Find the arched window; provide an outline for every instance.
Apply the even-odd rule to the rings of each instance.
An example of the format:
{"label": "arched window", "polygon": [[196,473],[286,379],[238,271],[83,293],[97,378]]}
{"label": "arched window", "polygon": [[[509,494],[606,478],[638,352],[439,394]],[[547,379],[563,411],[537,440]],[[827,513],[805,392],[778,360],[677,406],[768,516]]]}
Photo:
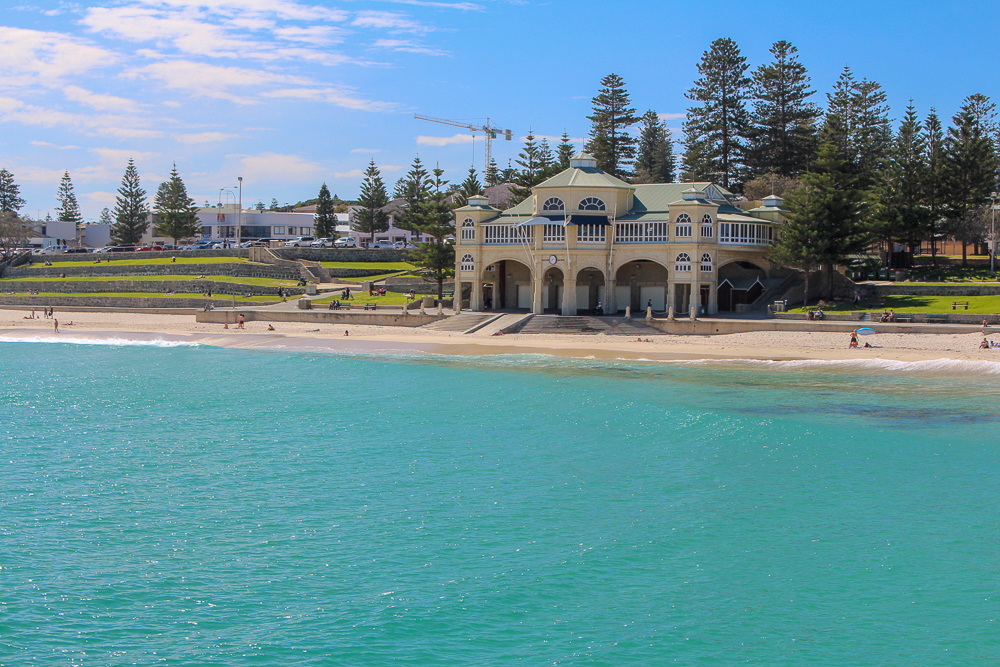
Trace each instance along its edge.
{"label": "arched window", "polygon": [[701,224],[701,234],[702,238],[711,238],[714,236],[713,229],[713,222],[710,214],[705,214],[702,219]]}
{"label": "arched window", "polygon": [[461,271],[468,271],[470,272],[475,270],[474,257],[470,254],[466,254],[462,257],[461,264]]}
{"label": "arched window", "polygon": [[701,272],[712,272],[713,269],[712,264],[712,259],[709,253],[703,253],[701,261]]}
{"label": "arched window", "polygon": [[588,197],[579,202],[579,209],[585,211],[605,211],[606,209],[605,203],[601,200],[595,197]]}
{"label": "arched window", "polygon": [[473,220],[470,218],[466,218],[462,224],[461,237],[462,241],[475,241],[475,229]]}
{"label": "arched window", "polygon": [[675,238],[679,239],[682,238],[692,238],[692,229],[691,218],[686,214],[681,214],[676,218],[675,231]]}
{"label": "arched window", "polygon": [[561,211],[565,210],[565,206],[563,201],[557,197],[553,197],[548,199],[543,203],[542,210],[545,211]]}
{"label": "arched window", "polygon": [[687,253],[681,253],[677,255],[675,262],[675,272],[691,272],[691,259]]}

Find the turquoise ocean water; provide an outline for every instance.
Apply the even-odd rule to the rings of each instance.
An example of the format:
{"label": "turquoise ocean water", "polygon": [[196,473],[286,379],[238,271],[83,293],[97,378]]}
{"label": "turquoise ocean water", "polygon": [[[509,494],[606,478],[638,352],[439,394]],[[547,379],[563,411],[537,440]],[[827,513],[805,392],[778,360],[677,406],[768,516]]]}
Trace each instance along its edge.
{"label": "turquoise ocean water", "polygon": [[0,353],[0,665],[192,665],[983,665],[1000,663],[1000,449],[997,439],[1000,376],[991,364],[891,365],[882,369],[840,364],[646,364],[524,356],[465,358],[246,351],[213,348],[6,342]]}

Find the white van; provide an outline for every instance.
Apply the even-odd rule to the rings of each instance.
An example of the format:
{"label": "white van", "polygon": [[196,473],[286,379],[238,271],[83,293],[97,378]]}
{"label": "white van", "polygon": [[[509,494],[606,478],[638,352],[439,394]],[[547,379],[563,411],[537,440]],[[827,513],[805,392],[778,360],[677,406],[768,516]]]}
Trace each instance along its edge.
{"label": "white van", "polygon": [[357,248],[356,240],[352,237],[343,237],[337,239],[334,243],[334,248]]}

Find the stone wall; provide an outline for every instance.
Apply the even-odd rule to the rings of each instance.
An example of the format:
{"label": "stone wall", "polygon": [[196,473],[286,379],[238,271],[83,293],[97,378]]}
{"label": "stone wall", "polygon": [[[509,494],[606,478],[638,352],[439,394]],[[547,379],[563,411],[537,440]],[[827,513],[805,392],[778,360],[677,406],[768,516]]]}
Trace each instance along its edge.
{"label": "stone wall", "polygon": [[865,285],[866,289],[872,294],[881,297],[889,295],[909,295],[958,297],[979,296],[1000,295],[1000,284],[977,284],[973,283],[963,284],[937,285],[932,286],[901,283],[895,283],[890,285]]}
{"label": "stone wall", "polygon": [[365,249],[310,248],[272,248],[271,251],[280,257],[290,260],[302,259],[319,262],[397,262],[406,261],[409,251],[386,249],[369,250]]}
{"label": "stone wall", "polygon": [[340,311],[318,310],[288,311],[257,311],[239,309],[231,309],[196,313],[196,322],[233,324],[240,313],[244,314],[246,321],[291,322],[301,322],[322,323],[338,326],[357,324],[392,326],[419,327],[443,318],[434,314],[411,314],[403,315],[401,311],[390,312],[374,311]]}
{"label": "stone wall", "polygon": [[102,264],[84,263],[79,266],[65,267],[46,267],[36,264],[31,267],[23,266],[7,269],[3,278],[20,278],[59,277],[61,273],[69,277],[92,276],[122,276],[176,274],[181,275],[220,275],[238,277],[253,277],[298,280],[300,272],[297,263],[294,269],[262,264],[231,263],[213,264],[185,264],[143,265],[108,263],[102,261]]}
{"label": "stone wall", "polygon": [[157,251],[110,253],[82,253],[31,255],[31,262],[41,263],[47,260],[54,262],[77,262],[86,263],[93,262],[96,258],[118,260],[156,259],[175,256],[187,258],[196,257],[247,257],[247,249],[221,249],[215,250],[207,249],[203,250],[181,251]]}
{"label": "stone wall", "polygon": [[[243,295],[249,293],[255,296],[277,296],[279,287],[248,285],[207,280],[166,281],[144,281],[126,280],[100,281],[42,281],[20,280],[15,282],[0,282],[0,295],[12,289],[18,292],[33,290],[41,292],[76,293],[111,292],[139,292],[162,293],[169,291],[198,294],[210,291],[215,294],[229,294]],[[303,288],[289,287],[284,289],[287,295],[298,295],[306,293]]]}

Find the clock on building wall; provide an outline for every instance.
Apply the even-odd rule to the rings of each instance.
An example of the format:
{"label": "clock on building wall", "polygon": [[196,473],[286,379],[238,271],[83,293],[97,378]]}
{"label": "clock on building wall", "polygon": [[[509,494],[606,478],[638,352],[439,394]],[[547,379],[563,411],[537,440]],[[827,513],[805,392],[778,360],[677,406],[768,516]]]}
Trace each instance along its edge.
{"label": "clock on building wall", "polygon": [[551,264],[549,265],[553,265],[557,264],[558,260],[558,259],[556,255],[550,255],[547,261]]}

